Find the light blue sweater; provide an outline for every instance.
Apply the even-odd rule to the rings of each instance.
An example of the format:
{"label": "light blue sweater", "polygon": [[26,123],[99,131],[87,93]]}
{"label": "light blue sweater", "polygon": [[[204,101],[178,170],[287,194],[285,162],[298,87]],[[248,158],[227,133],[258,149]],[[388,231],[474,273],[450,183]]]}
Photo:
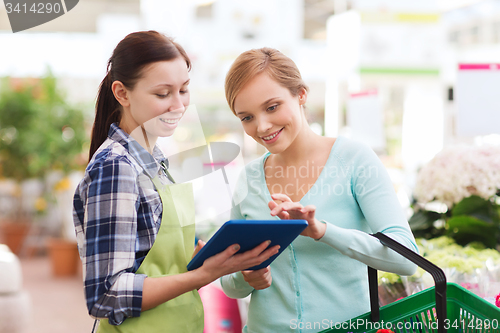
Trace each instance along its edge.
{"label": "light blue sweater", "polygon": [[[370,148],[344,137],[338,137],[332,148],[328,159],[315,184],[300,201],[303,206],[314,204],[316,208],[316,219],[327,221],[326,234],[318,241],[300,235],[271,265],[272,285],[265,290],[255,290],[245,282],[240,272],[222,277],[221,281],[224,292],[231,298],[243,298],[251,294],[247,325],[243,331],[251,333],[286,332],[317,332],[369,311],[369,299],[367,273],[367,265],[382,270],[410,276],[416,272],[416,266],[382,244],[368,233],[382,232],[418,253],[418,249],[389,177],[382,163]],[[231,219],[272,219],[267,203],[271,200],[264,176],[264,163],[268,153],[246,165],[246,178],[241,176],[235,194],[235,199],[241,203],[232,210]],[[300,168],[296,174],[300,178]]]}

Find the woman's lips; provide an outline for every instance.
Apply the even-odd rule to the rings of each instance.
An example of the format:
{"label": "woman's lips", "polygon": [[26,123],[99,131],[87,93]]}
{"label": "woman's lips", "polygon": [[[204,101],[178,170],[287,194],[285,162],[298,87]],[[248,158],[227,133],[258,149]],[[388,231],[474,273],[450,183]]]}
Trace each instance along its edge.
{"label": "woman's lips", "polygon": [[268,136],[265,136],[261,137],[262,140],[267,143],[271,143],[275,141],[276,141],[283,129],[283,128],[278,131],[275,132]]}

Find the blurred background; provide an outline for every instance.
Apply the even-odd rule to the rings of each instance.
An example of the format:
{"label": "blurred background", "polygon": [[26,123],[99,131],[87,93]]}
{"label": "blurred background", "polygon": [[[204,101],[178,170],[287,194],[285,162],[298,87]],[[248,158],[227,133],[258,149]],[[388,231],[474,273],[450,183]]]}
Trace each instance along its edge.
{"label": "blurred background", "polygon": [[[328,136],[345,136],[369,144],[379,156],[388,170],[399,198],[421,247],[421,254],[432,257],[440,267],[446,268],[448,280],[460,283],[490,302],[500,291],[500,261],[498,253],[500,238],[500,98],[500,1],[496,0],[213,0],[82,0],[71,10],[54,20],[22,32],[12,33],[6,8],[0,5],[0,243],[7,244],[14,256],[4,246],[0,253],[0,332],[91,332],[93,321],[86,312],[72,220],[72,196],[88,160],[89,139],[98,87],[106,72],[106,64],[116,44],[129,33],[140,30],[157,30],[175,38],[186,50],[192,61],[190,91],[194,125],[184,129],[168,143],[176,152],[218,141],[234,142],[242,149],[232,157],[240,167],[266,151],[246,135],[226,104],[223,87],[225,75],[235,58],[243,51],[266,46],[279,49],[295,61],[310,89],[307,104],[308,121],[315,132]],[[433,284],[422,271],[409,279],[384,274],[379,281],[387,303]],[[212,200],[208,203],[196,200],[202,221],[199,236],[207,239],[228,217],[228,210]],[[236,332],[241,324],[234,316],[234,304],[211,308],[206,332]],[[56,266],[56,249],[66,249],[65,259],[71,262]],[[233,176],[237,173],[228,160],[227,173]],[[218,290],[207,290],[207,295],[217,300]],[[245,306],[240,302],[239,311],[244,322]]]}

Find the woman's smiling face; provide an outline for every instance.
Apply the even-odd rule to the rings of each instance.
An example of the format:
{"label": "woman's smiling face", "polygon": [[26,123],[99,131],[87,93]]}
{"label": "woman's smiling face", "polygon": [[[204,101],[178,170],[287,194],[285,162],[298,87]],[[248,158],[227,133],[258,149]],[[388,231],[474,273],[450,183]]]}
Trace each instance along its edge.
{"label": "woman's smiling face", "polygon": [[188,70],[186,63],[182,56],[170,61],[160,61],[147,66],[142,73],[142,77],[138,80],[133,89],[128,91],[129,103],[128,112],[122,118],[122,122],[129,131],[133,131],[138,127],[143,125],[147,133],[153,137],[163,137],[172,135],[184,113],[189,103],[190,98],[188,88],[189,81]]}
{"label": "woman's smiling face", "polygon": [[302,89],[297,96],[293,96],[288,89],[282,86],[271,78],[265,73],[260,73],[249,81],[240,91],[237,95],[234,102],[234,109],[237,116],[241,121],[245,132],[256,141],[265,147],[273,154],[284,152],[296,138],[305,122],[301,107],[305,103],[307,96],[305,89]]}

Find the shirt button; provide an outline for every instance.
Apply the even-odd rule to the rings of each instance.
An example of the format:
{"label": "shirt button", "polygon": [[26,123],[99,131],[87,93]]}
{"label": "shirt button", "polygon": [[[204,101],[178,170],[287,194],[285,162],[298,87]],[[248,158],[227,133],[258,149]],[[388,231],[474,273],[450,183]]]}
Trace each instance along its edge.
{"label": "shirt button", "polygon": [[296,293],[297,296],[300,296],[300,292],[298,290]]}
{"label": "shirt button", "polygon": [[294,273],[295,271],[296,273],[297,269],[294,265],[293,270]]}

